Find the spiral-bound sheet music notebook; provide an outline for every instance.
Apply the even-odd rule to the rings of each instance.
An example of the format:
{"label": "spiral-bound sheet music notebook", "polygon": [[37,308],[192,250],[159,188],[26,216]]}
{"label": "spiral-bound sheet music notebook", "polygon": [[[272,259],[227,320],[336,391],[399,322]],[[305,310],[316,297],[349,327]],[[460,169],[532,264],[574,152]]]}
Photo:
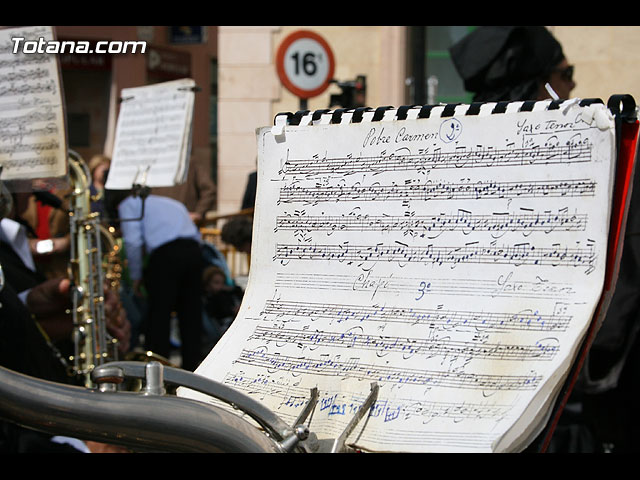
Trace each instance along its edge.
{"label": "spiral-bound sheet music notebook", "polygon": [[[544,427],[599,305],[605,280],[616,156],[616,129],[613,115],[603,103],[542,102],[323,112],[276,117],[275,126],[258,130],[258,191],[250,278],[241,310],[235,322],[196,372],[224,383],[259,400],[291,424],[307,402],[310,388],[318,387],[319,400],[308,424],[322,442],[337,438],[368,395],[372,381],[379,385],[379,397],[345,443],[366,451],[419,452],[459,452],[522,451]],[[187,390],[179,395],[204,398]]]}

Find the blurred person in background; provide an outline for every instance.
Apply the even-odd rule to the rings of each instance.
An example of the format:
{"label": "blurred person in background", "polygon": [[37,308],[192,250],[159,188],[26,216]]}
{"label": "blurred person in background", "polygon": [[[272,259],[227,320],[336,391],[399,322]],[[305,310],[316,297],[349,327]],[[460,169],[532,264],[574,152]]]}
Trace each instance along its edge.
{"label": "blurred person in background", "polygon": [[473,102],[484,102],[542,100],[553,97],[544,86],[548,83],[560,99],[568,99],[576,84],[573,78],[574,68],[566,58],[561,45],[545,26],[481,26],[449,48],[454,65],[464,82],[465,89],[474,94]]}

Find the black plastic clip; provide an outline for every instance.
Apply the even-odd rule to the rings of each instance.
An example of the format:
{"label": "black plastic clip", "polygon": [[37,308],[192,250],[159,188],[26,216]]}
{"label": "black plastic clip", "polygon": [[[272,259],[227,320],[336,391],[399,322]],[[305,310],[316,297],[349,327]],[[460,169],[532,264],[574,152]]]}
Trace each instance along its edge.
{"label": "black plastic clip", "polygon": [[637,117],[635,100],[630,94],[617,94],[610,97],[607,103],[607,106],[612,113],[617,116],[626,121],[635,121]]}
{"label": "black plastic clip", "polygon": [[371,110],[371,107],[359,107],[354,110],[354,112],[352,116],[352,123],[359,123],[362,121],[364,113]]}
{"label": "black plastic clip", "polygon": [[382,107],[377,107],[372,118],[372,121],[380,121],[384,117],[384,113],[388,110],[390,110],[394,108],[393,106],[384,106]]}
{"label": "black plastic clip", "polygon": [[408,111],[420,105],[404,105],[399,107],[398,108],[397,114],[396,116],[398,120],[404,120],[406,119],[408,115]]}
{"label": "black plastic clip", "polygon": [[456,107],[460,105],[460,103],[448,103],[450,104],[446,104],[440,116],[444,118],[448,117],[452,117],[455,113],[455,111]]}

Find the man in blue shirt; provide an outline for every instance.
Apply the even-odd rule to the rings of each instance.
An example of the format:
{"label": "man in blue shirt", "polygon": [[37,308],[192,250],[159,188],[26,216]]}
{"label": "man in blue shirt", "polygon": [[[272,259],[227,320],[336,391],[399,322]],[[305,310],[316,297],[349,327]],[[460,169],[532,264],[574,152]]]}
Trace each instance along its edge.
{"label": "man in blue shirt", "polygon": [[[131,279],[136,293],[140,293],[140,288],[144,284],[148,297],[148,312],[145,332],[145,348],[168,358],[171,352],[170,339],[170,323],[172,311],[177,313],[181,342],[182,368],[193,372],[203,358],[202,339],[202,316],[201,277],[203,265],[200,246],[201,238],[199,230],[190,217],[186,208],[182,203],[167,197],[149,195],[143,200],[139,197],[130,195],[118,204],[118,215]],[[148,255],[146,267],[142,266],[144,255]]]}

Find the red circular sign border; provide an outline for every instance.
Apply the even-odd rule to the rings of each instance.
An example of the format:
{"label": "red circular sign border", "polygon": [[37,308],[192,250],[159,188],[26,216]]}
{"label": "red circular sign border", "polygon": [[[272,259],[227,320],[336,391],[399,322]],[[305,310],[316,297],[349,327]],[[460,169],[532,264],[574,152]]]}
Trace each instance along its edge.
{"label": "red circular sign border", "polygon": [[[307,99],[318,95],[328,88],[330,81],[333,77],[335,69],[335,63],[333,53],[329,45],[323,37],[313,31],[305,30],[300,30],[292,33],[284,39],[279,48],[276,57],[276,64],[278,76],[285,87],[300,98]],[[327,77],[323,84],[313,90],[303,90],[297,87],[288,79],[284,69],[284,56],[288,48],[292,43],[302,38],[311,38],[321,44],[327,54],[329,62],[329,69]]]}

